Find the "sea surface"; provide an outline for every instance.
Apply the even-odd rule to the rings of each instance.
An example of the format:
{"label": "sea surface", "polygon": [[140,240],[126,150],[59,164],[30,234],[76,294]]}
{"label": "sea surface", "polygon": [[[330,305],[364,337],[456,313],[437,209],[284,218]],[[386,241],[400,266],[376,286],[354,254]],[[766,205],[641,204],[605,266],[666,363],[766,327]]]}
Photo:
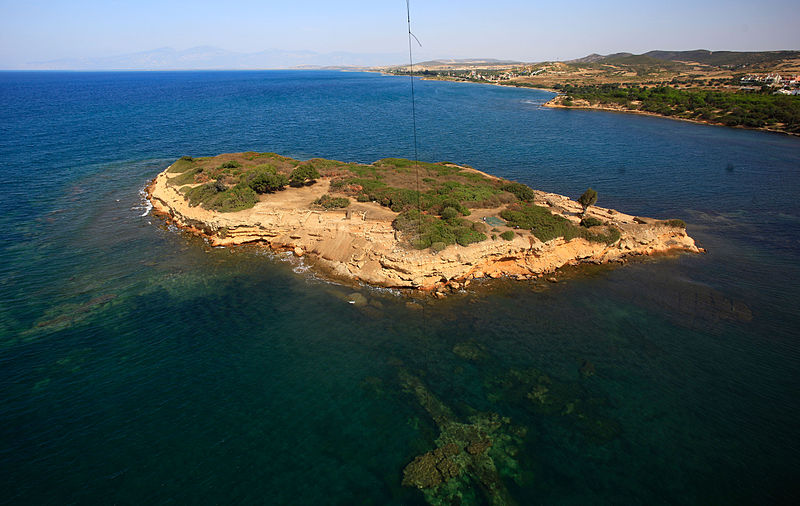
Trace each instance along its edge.
{"label": "sea surface", "polygon": [[[515,502],[519,504],[779,504],[797,501],[800,484],[800,138],[623,114],[541,108],[552,94],[539,90],[416,80],[419,158],[460,163],[574,198],[590,186],[599,192],[599,205],[638,215],[683,219],[706,254],[649,259],[618,267],[570,269],[557,284],[500,280],[481,283],[444,300],[327,282],[300,260],[251,247],[217,250],[150,215],[142,190],[146,183],[178,157],[241,151],[271,151],[302,159],[317,157],[368,163],[383,157],[413,157],[409,78],[319,70],[258,72],[0,73],[0,459],[0,504],[394,504]],[[468,433],[488,441],[438,496],[403,485],[404,468],[417,457]],[[351,304],[354,290],[367,298],[367,305]]]}

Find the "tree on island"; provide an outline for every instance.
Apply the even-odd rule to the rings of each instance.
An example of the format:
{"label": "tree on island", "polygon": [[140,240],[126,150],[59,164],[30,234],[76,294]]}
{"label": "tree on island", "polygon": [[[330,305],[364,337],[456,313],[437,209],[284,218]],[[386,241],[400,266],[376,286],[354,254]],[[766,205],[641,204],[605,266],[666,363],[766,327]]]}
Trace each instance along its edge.
{"label": "tree on island", "polygon": [[582,216],[584,216],[588,210],[589,206],[594,205],[597,201],[598,196],[596,191],[591,188],[589,188],[579,197],[578,202],[583,208]]}
{"label": "tree on island", "polygon": [[292,186],[301,186],[307,183],[313,184],[318,177],[319,179],[320,174],[314,166],[310,165],[306,165],[295,168],[292,172],[289,179]]}
{"label": "tree on island", "polygon": [[282,190],[289,182],[285,175],[281,174],[275,174],[267,171],[263,171],[254,176],[249,182],[249,186],[256,192],[260,194],[276,192]]}

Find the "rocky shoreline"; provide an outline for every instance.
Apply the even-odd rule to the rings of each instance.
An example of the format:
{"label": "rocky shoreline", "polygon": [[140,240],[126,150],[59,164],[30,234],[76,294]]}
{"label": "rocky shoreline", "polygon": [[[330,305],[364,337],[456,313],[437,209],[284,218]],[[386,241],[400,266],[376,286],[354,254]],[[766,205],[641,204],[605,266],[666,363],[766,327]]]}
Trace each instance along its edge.
{"label": "rocky shoreline", "polygon": [[561,103],[566,96],[560,91],[554,88],[522,86],[509,82],[479,82],[441,78],[437,77],[425,76],[423,80],[455,82],[492,85],[551,92],[558,94],[541,106],[551,108],[593,110],[612,112],[616,112],[643,115],[712,126],[723,126],[729,128],[734,128],[767,132],[793,136],[800,136],[800,134],[779,129],[763,127],[729,126],[719,122],[669,116],[651,112],[632,109],[610,104],[592,104],[585,100],[575,100],[573,106],[566,106]]}
{"label": "rocky shoreline", "polygon": [[[419,289],[437,294],[467,286],[473,279],[507,277],[522,279],[548,277],[561,267],[583,263],[599,264],[624,261],[630,257],[668,253],[702,251],[684,229],[660,220],[632,216],[609,209],[592,206],[586,214],[620,229],[620,238],[611,245],[579,238],[566,241],[560,237],[544,243],[526,231],[516,231],[512,240],[486,240],[465,246],[451,245],[438,252],[412,249],[404,244],[391,222],[398,215],[374,202],[354,202],[345,210],[322,210],[312,204],[315,199],[329,191],[331,181],[324,177],[311,186],[286,189],[278,199],[274,196],[263,198],[251,209],[226,213],[210,211],[200,206],[191,207],[178,188],[168,183],[168,168],[154,179],[146,190],[155,214],[191,233],[204,237],[214,246],[231,246],[256,243],[277,251],[292,251],[295,255],[308,257],[315,268],[332,278],[383,287]],[[536,191],[535,203],[576,223],[580,221],[581,205],[561,195]],[[470,217],[476,221],[499,212],[499,209],[476,209]]]}
{"label": "rocky shoreline", "polygon": [[543,104],[542,107],[566,109],[594,110],[601,111],[632,114],[662,118],[686,122],[705,125],[760,131],[795,136],[800,135],[795,133],[773,128],[761,127],[729,126],[718,122],[664,115],[648,111],[644,111],[635,109],[629,109],[620,105],[601,103],[593,104],[586,100],[582,99],[573,100],[573,105],[567,106],[562,103],[566,95],[559,93],[559,94]]}

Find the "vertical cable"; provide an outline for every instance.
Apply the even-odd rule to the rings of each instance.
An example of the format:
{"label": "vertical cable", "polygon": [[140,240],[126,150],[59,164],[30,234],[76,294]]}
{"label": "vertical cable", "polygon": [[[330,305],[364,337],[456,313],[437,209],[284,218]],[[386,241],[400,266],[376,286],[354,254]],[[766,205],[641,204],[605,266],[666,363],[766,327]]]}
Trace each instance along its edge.
{"label": "vertical cable", "polygon": [[421,197],[421,193],[419,173],[419,164],[417,136],[416,117],[415,99],[414,78],[413,62],[412,41],[412,37],[416,39],[411,30],[410,11],[410,0],[406,0],[407,10],[408,38],[410,82],[411,86],[412,118],[412,124],[414,151],[414,160],[418,206],[418,239],[421,239],[422,218]]}

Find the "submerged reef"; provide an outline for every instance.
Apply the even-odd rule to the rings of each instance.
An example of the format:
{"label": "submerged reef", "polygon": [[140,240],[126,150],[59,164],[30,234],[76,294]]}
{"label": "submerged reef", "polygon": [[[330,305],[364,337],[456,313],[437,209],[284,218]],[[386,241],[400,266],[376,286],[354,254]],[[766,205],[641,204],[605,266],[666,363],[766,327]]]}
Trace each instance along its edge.
{"label": "submerged reef", "polygon": [[527,433],[525,428],[512,425],[510,419],[494,413],[477,413],[468,417],[466,423],[457,420],[452,410],[426,388],[420,379],[401,369],[400,378],[404,390],[413,395],[422,408],[430,415],[439,430],[439,436],[435,439],[436,448],[416,457],[404,468],[402,485],[419,488],[428,503],[433,505],[456,504],[483,504],[504,505],[515,504],[504,483],[503,477],[522,482],[522,474],[516,457]]}

